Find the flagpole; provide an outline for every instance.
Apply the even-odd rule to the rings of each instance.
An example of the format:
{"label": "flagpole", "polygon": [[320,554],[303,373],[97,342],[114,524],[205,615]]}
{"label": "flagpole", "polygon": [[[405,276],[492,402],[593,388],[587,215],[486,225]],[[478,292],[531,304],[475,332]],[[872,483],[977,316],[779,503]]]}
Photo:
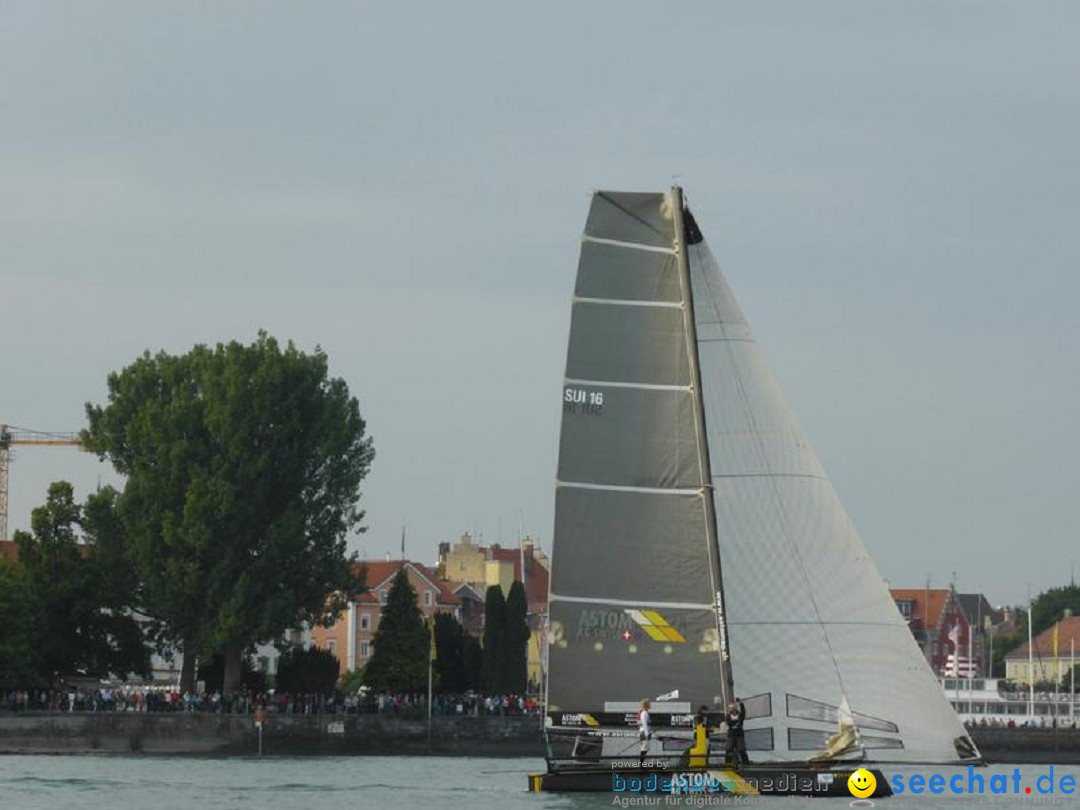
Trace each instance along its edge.
{"label": "flagpole", "polygon": [[1076,723],[1075,716],[1075,692],[1075,638],[1070,638],[1070,715],[1071,725],[1075,728]]}
{"label": "flagpole", "polygon": [[954,629],[956,636],[953,640],[954,647],[953,660],[953,670],[955,689],[955,696],[958,711],[962,709],[960,694],[960,672],[959,663],[960,641],[959,624]]}
{"label": "flagpole", "polygon": [[951,655],[951,669],[947,660],[945,673],[947,677],[951,676],[954,680],[954,695],[956,711],[961,712],[960,683],[959,655],[960,627],[957,622],[948,633],[948,639],[953,645],[954,649]]}
{"label": "flagpole", "polygon": [[1029,698],[1028,702],[1029,714],[1029,719],[1035,719],[1034,706],[1034,660],[1032,634],[1032,619],[1033,603],[1029,597],[1028,624],[1029,664]]}
{"label": "flagpole", "polygon": [[427,708],[428,736],[429,750],[432,740],[432,718],[433,688],[433,664],[435,657],[435,623],[434,614],[430,618],[431,626],[428,662],[428,703]]}
{"label": "flagpole", "polygon": [[1053,644],[1054,672],[1054,704],[1053,715],[1056,724],[1056,718],[1058,711],[1058,705],[1060,701],[1060,680],[1060,668],[1059,645],[1058,631],[1060,622],[1054,624],[1052,635]]}
{"label": "flagpole", "polygon": [[975,657],[972,651],[971,640],[971,625],[969,622],[968,627],[968,713],[971,714],[971,690],[974,685],[971,680],[975,673]]}

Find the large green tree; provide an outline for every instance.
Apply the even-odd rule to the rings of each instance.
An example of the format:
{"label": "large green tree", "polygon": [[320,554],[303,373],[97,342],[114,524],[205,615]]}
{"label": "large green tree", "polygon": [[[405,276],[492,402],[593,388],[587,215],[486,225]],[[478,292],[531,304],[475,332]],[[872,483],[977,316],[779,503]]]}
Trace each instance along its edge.
{"label": "large green tree", "polygon": [[419,609],[416,592],[410,583],[404,565],[395,575],[379,620],[379,624],[373,641],[374,647],[372,656],[365,667],[364,683],[377,691],[398,692],[419,692],[427,689],[427,670],[430,653],[430,633]]}
{"label": "large green tree", "polygon": [[[31,518],[32,533],[16,532],[20,566],[24,567],[30,586],[30,602],[34,619],[35,651],[42,680],[49,680],[53,674],[65,675],[77,672],[99,676],[149,673],[149,656],[140,627],[128,611],[131,599],[124,567],[115,567],[107,541],[100,548],[95,540],[110,533],[99,520],[115,492],[107,488],[90,498],[85,509],[75,502],[72,485],[63,481],[50,484],[45,505],[33,510]],[[80,531],[88,542],[79,544]]]}
{"label": "large green tree", "polygon": [[437,692],[448,693],[463,693],[472,686],[468,682],[465,655],[465,635],[463,627],[450,613],[435,614],[435,633],[436,659],[434,664],[435,687]]}
{"label": "large green tree", "polygon": [[336,656],[327,650],[316,647],[307,649],[297,646],[285,649],[279,657],[275,686],[278,691],[294,694],[329,694],[333,692],[340,673],[340,663]]}
{"label": "large green tree", "polygon": [[0,557],[0,688],[31,685],[38,681],[38,665],[31,583],[24,566]]}
{"label": "large green tree", "polygon": [[501,670],[502,680],[500,691],[515,694],[524,694],[527,687],[527,647],[530,636],[530,632],[527,621],[527,601],[523,583],[515,580],[510,589],[506,602],[504,617],[502,664]]}
{"label": "large green tree", "polygon": [[505,658],[504,639],[506,602],[500,585],[490,585],[485,592],[485,619],[483,641],[483,687],[490,695],[502,690],[503,672]]}
{"label": "large green tree", "polygon": [[463,655],[465,674],[465,682],[466,690],[482,691],[484,687],[484,654],[480,639],[466,633],[463,639]]}
{"label": "large green tree", "polygon": [[167,639],[184,647],[183,689],[194,688],[194,655],[225,654],[224,690],[231,691],[239,683],[241,652],[249,642],[271,640],[302,621],[332,621],[341,605],[326,603],[328,593],[348,593],[355,585],[345,547],[347,532],[358,527],[364,513],[358,509],[361,483],[375,454],[357,403],[343,380],[329,377],[327,358],[320,348],[308,355],[261,332],[253,344],[198,345],[183,355],[146,353],[125,369],[108,377],[108,404],[87,406],[89,425],[81,440],[127,478],[115,505],[126,557],[133,565],[142,589],[142,609],[159,622]]}

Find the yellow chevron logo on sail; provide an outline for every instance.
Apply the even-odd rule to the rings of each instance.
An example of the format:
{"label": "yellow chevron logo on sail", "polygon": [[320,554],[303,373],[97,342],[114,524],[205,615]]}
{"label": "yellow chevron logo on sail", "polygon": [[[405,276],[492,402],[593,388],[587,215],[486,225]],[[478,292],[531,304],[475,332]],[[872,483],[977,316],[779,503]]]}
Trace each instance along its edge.
{"label": "yellow chevron logo on sail", "polygon": [[626,613],[642,628],[649,637],[655,641],[681,643],[685,643],[685,638],[658,613],[652,610],[637,610],[627,609]]}

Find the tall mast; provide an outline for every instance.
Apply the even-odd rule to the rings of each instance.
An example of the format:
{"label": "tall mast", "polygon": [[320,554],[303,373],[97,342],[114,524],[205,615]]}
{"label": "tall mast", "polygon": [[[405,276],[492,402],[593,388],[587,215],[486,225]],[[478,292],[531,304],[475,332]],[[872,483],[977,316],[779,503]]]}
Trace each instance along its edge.
{"label": "tall mast", "polygon": [[715,508],[704,411],[703,394],[688,253],[688,244],[682,188],[674,185],[671,191],[680,282],[683,291],[685,330],[692,373],[695,421],[699,454],[700,476],[705,513],[705,522],[710,561],[710,572],[714,596],[714,609],[718,636],[721,696],[725,705],[735,697],[729,650],[727,621],[723,591],[718,539],[718,529]]}

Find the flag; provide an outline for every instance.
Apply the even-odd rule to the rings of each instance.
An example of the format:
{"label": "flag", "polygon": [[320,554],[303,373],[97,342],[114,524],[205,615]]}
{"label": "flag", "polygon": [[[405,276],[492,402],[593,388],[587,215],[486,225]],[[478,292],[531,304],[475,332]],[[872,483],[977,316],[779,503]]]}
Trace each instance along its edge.
{"label": "flag", "polygon": [[435,618],[433,616],[430,622],[430,661],[436,661],[436,649],[435,626]]}
{"label": "flag", "polygon": [[1058,633],[1059,623],[1055,623],[1052,633],[1052,654],[1055,659],[1058,658],[1059,640]]}
{"label": "flag", "polygon": [[679,690],[677,689],[667,693],[659,695],[654,699],[657,701],[662,701],[677,700],[679,697]]}
{"label": "flag", "polygon": [[960,637],[960,627],[958,623],[949,631],[948,636],[950,640],[954,645],[958,645]]}

